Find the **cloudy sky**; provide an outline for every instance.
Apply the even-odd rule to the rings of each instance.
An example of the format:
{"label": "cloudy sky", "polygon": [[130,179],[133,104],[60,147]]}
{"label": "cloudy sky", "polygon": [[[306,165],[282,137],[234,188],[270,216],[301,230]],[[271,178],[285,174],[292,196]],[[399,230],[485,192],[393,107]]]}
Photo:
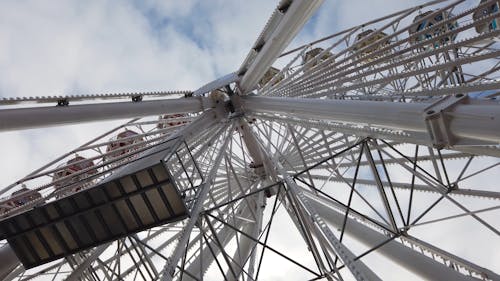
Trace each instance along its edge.
{"label": "cloudy sky", "polygon": [[[29,1],[4,0],[0,2],[0,97],[88,94],[119,92],[172,90],[194,90],[203,84],[237,69],[276,5],[275,1],[257,0],[251,1],[231,0],[196,1],[192,0],[176,1],[146,0]],[[0,133],[0,187],[4,187],[63,153],[118,125],[122,121],[114,121],[70,126]],[[424,1],[396,0],[326,0],[322,7],[292,44],[298,45],[419,3]]]}
{"label": "cloudy sky", "polygon": [[[193,90],[203,84],[238,68],[277,3],[263,0],[253,1],[180,1],[140,0],[120,1],[7,1],[0,2],[0,97],[40,96],[164,90]],[[1,173],[0,184],[4,186],[59,155],[114,126],[117,122],[102,123],[5,133],[0,134]],[[325,1],[322,8],[296,40],[295,45],[326,35],[364,21],[417,4],[413,1],[393,0],[390,6],[387,1],[331,1]]]}

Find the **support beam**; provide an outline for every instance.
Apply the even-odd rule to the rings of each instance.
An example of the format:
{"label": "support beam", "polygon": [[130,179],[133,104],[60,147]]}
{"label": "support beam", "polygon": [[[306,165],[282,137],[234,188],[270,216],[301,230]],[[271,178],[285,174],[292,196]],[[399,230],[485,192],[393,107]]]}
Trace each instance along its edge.
{"label": "support beam", "polygon": [[102,245],[93,250],[89,257],[86,258],[85,261],[78,265],[77,268],[73,269],[72,273],[64,280],[67,281],[77,281],[81,279],[83,274],[100,255],[112,244],[108,243],[103,245]]}
{"label": "support beam", "polygon": [[[242,273],[247,261],[256,245],[254,241],[245,236],[239,236],[239,244],[234,254],[232,259],[231,266],[235,271],[236,279],[228,273],[226,275],[229,281],[236,281],[241,278]],[[251,235],[254,239],[258,239],[260,233],[264,208],[264,194],[260,192],[249,200],[251,202],[251,206],[247,206],[246,205],[247,209],[253,208],[257,214],[256,222],[249,222],[244,225],[243,232]],[[249,268],[253,268],[253,264],[250,262]],[[248,272],[249,276],[252,276],[252,272]]]}
{"label": "support beam", "polygon": [[211,107],[209,100],[202,98],[184,98],[180,99],[168,99],[151,101],[107,103],[76,105],[63,106],[41,107],[6,109],[0,110],[0,131],[18,130],[79,123],[97,121],[113,120],[158,115],[167,113],[169,114],[198,112],[207,107]]}
{"label": "support beam", "polygon": [[242,94],[246,94],[254,89],[258,82],[280,54],[281,54],[291,41],[302,28],[307,21],[318,8],[322,4],[323,0],[298,0],[286,1],[282,0],[276,9],[242,65],[237,73],[242,76],[239,87]]}
{"label": "support beam", "polygon": [[20,264],[19,260],[12,249],[9,244],[6,244],[0,248],[0,280],[4,280],[10,273],[12,271]]}
{"label": "support beam", "polygon": [[[191,211],[191,215],[189,220],[183,229],[182,234],[178,241],[177,245],[169,260],[163,269],[161,280],[166,281],[172,281],[174,274],[174,270],[181,257],[184,253],[186,245],[189,239],[191,233],[198,221],[199,216],[202,210],[204,201],[207,196],[219,169],[219,167],[224,155],[228,144],[231,139],[230,136],[226,137],[224,142],[221,146],[212,164],[213,165],[201,186],[195,203]],[[234,129],[234,125],[229,130],[231,133]]]}
{"label": "support beam", "polygon": [[316,208],[306,196],[302,190],[284,170],[276,160],[273,161],[288,187],[289,194],[296,199],[304,209],[308,215],[309,223],[313,228],[315,235],[319,240],[323,240],[328,247],[330,251],[334,252],[352,273],[356,280],[360,281],[363,280],[381,280],[377,275],[360,260],[356,260],[354,254],[336,237],[327,224],[325,224],[322,217]]}
{"label": "support beam", "polygon": [[[477,189],[463,189],[459,188],[454,190],[449,194],[456,195],[471,196],[476,197],[480,197],[483,199],[500,199],[500,192],[490,191]],[[415,184],[400,182],[391,181],[394,188],[410,191],[412,188],[416,191],[429,192],[436,192],[436,189],[431,186],[424,184]],[[312,178],[316,180],[335,182],[342,183],[347,183],[351,184],[353,182],[353,178],[343,177],[338,176],[320,175],[313,174]],[[357,183],[371,187],[377,185],[377,182],[375,180],[367,179],[356,179]],[[387,181],[382,181],[382,186],[389,187],[389,182]]]}
{"label": "support beam", "polygon": [[[437,262],[432,259],[393,240],[376,250],[376,251],[426,280],[459,280],[464,281],[479,280],[473,277],[465,275],[441,263]],[[386,236],[359,222],[349,217],[346,231],[351,236],[366,245],[372,247],[388,239]],[[327,222],[341,228],[344,217],[344,214],[331,207],[331,204],[335,205],[335,202],[331,201],[322,200],[309,192],[304,192],[305,196],[310,200],[312,206],[314,206],[318,212]],[[479,269],[486,275],[497,281],[498,275],[486,269]],[[470,264],[471,267],[478,267]]]}
{"label": "support beam", "polygon": [[[187,272],[191,272],[197,277],[201,280],[208,269],[216,259],[212,256],[214,255],[217,256],[220,252],[221,249],[217,246],[214,240],[211,240],[209,243],[204,245],[203,253],[198,252],[197,256],[192,260],[187,268]],[[235,232],[230,228],[226,226],[222,226],[217,232],[217,236],[218,236],[222,245],[225,246],[234,238]],[[189,276],[184,276],[183,280],[190,281],[196,280]],[[234,227],[240,228],[241,221]],[[207,248],[211,247],[212,251]],[[210,246],[207,245],[210,244]]]}
{"label": "support beam", "polygon": [[235,73],[231,73],[210,82],[193,92],[192,96],[199,96],[212,91],[223,87],[239,80],[239,76]]}
{"label": "support beam", "polygon": [[[422,103],[405,103],[368,101],[311,99],[264,97],[252,97],[242,97],[242,105],[245,110],[257,113],[283,114],[304,119],[314,119],[357,124],[368,124],[386,129],[400,130],[408,132],[407,143],[413,143],[411,133],[425,133],[429,135],[429,145],[432,145],[433,130],[428,129],[428,123],[426,123],[424,115],[430,104]],[[471,100],[453,104],[453,108],[448,108],[442,113],[446,120],[446,128],[453,139],[447,146],[451,147],[455,145],[483,145],[488,144],[493,145],[500,144],[500,103],[496,101],[482,101],[478,104]]]}

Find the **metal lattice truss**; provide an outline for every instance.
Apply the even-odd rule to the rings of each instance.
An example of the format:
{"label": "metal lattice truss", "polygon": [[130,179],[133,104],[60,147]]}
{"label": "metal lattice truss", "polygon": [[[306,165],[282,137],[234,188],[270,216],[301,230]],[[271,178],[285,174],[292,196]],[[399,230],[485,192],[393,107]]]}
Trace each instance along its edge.
{"label": "metal lattice truss", "polygon": [[[11,99],[3,99],[0,103],[9,108],[0,110],[0,130],[7,130],[122,118],[136,118],[64,155],[2,190],[1,213],[6,218],[95,185],[167,140],[177,139],[181,143],[166,163],[190,211],[189,218],[154,228],[30,269],[14,261],[0,274],[6,280],[271,280],[292,270],[286,280],[389,280],[394,267],[428,280],[500,280],[497,261],[489,262],[484,249],[498,248],[500,241],[498,176],[500,172],[500,75],[499,23],[498,1],[437,1],[404,10],[337,33],[286,52],[284,50],[322,1],[282,0],[239,70],[193,91]],[[133,102],[86,103],[93,100],[129,98]],[[57,103],[59,107],[28,107],[33,103]],[[87,229],[89,236],[96,235],[95,230]],[[20,103],[29,104],[22,108],[14,107]]]}

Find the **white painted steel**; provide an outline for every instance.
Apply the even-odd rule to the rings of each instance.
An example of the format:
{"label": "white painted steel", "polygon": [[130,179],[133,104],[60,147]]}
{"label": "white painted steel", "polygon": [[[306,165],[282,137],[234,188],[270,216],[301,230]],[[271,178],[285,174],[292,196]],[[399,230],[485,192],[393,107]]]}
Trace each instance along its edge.
{"label": "white painted steel", "polygon": [[[252,250],[257,244],[246,236],[240,236],[239,245],[234,254],[232,260],[231,266],[235,272],[235,276],[228,272],[226,275],[228,276],[228,280],[235,281],[240,280],[242,275],[247,276],[244,274],[242,274],[244,268],[247,263],[247,259],[249,258],[252,253]],[[256,212],[257,216],[254,222],[246,222],[244,228],[241,230],[245,233],[250,234],[252,238],[257,239],[261,229],[262,217],[264,209],[263,204],[263,194],[259,193],[257,196],[253,196],[249,201],[250,206],[246,206],[247,210],[251,208]],[[252,272],[250,270],[248,275],[252,276]],[[250,263],[250,268],[254,265]],[[249,211],[246,212],[250,213]]]}
{"label": "white painted steel", "polygon": [[[219,151],[214,161],[213,165],[205,179],[205,180],[201,187],[191,214],[191,216],[185,227],[183,228],[181,237],[180,237],[174,252],[173,252],[170,260],[166,264],[163,270],[163,274],[161,280],[168,281],[172,280],[176,265],[181,257],[184,253],[186,244],[193,229],[198,222],[198,219],[202,210],[205,197],[209,194],[209,190],[217,173],[220,163],[223,158],[227,146],[229,142],[230,138],[226,138],[223,144],[220,146]],[[234,130],[231,126],[230,131]]]}
{"label": "white painted steel", "polygon": [[[366,101],[336,100],[328,100],[267,97],[248,96],[242,98],[242,104],[245,109],[251,112],[257,112],[289,115],[307,119],[330,120],[340,122],[367,124],[387,128],[420,132],[428,132],[424,117],[425,110],[430,104],[420,103],[401,103]],[[480,104],[458,104],[452,108],[452,114],[446,114],[450,118],[449,129],[453,136],[460,138],[475,140],[479,144],[484,141],[494,144],[500,144],[500,104],[496,101],[485,101]]]}
{"label": "white painted steel", "polygon": [[[246,94],[254,89],[258,82],[280,54],[301,29],[306,22],[324,1],[320,0],[293,0],[290,5],[284,13],[278,9],[270,20],[269,28],[263,31],[263,36],[259,38],[256,44],[264,44],[255,56],[255,58],[248,63],[244,62],[238,73],[244,72],[239,84],[239,88],[242,94]],[[252,49],[247,57],[253,57],[256,51]]]}
{"label": "white painted steel", "polygon": [[[378,249],[377,251],[388,258],[410,270],[414,273],[427,280],[454,280],[469,281],[478,279],[466,276],[447,266],[440,264],[420,253],[407,247],[403,246],[399,243],[395,241],[391,241]],[[353,219],[348,218],[348,226],[346,230],[353,237],[366,245],[373,247],[387,240],[389,237],[377,232]],[[344,215],[330,206],[334,202],[326,202],[307,192],[304,194],[309,198],[311,203],[328,223],[332,224],[338,227],[342,227]]]}
{"label": "white painted steel", "polygon": [[[194,272],[196,277],[201,278],[207,271],[210,266],[212,266],[214,259],[212,254],[208,248],[207,244],[204,244],[203,254],[198,254],[195,259],[191,262],[187,268],[187,272]],[[217,233],[217,235],[223,246],[227,245],[235,235],[235,232],[227,226],[223,226]],[[217,256],[220,252],[220,248],[216,246],[214,241],[210,241],[210,245]],[[185,276],[185,280],[189,281],[194,279],[189,276]],[[241,222],[237,222],[236,227],[240,227]]]}
{"label": "white painted steel", "polygon": [[84,273],[91,265],[91,263],[101,255],[110,245],[110,243],[108,243],[95,248],[89,258],[85,260],[80,264],[73,271],[65,280],[66,281],[78,281]]}
{"label": "white painted steel", "polygon": [[[474,195],[479,200],[499,199],[499,192],[480,188],[462,189],[462,179],[494,170],[498,159],[488,158],[492,163],[471,172],[478,163],[470,154],[500,156],[500,105],[493,98],[498,97],[498,46],[485,42],[500,34],[499,30],[478,34],[469,34],[464,38],[429,48],[429,41],[411,42],[408,30],[417,11],[444,1],[437,1],[401,11],[334,34],[325,50],[333,52],[331,59],[313,66],[301,64],[297,58],[322,40],[297,48],[298,54],[279,72],[285,79],[256,90],[260,95],[282,96],[278,98],[247,96],[322,1],[282,0],[238,71],[206,84],[191,94],[197,98],[170,100],[28,108],[0,111],[0,131],[162,114],[206,112],[189,125],[159,131],[155,121],[147,120],[128,124],[142,130],[141,137],[157,136],[143,143],[161,149],[157,142],[170,137],[182,137],[194,151],[178,152],[182,158],[191,154],[206,177],[189,221],[160,227],[140,234],[137,239],[145,244],[116,249],[115,255],[101,262],[98,252],[81,253],[40,269],[52,277],[68,277],[67,270],[73,270],[68,279],[93,280],[95,275],[108,280],[135,279],[150,272],[142,263],[123,262],[135,251],[143,252],[142,261],[165,259],[163,280],[207,280],[215,261],[223,262],[219,280],[254,279],[255,243],[222,223],[212,220],[215,231],[211,233],[206,224],[199,229],[206,210],[260,187],[276,183],[282,189],[278,199],[308,247],[319,271],[317,278],[337,279],[336,272],[327,266],[337,255],[358,280],[378,280],[379,268],[370,268],[337,238],[326,223],[341,227],[346,209],[335,203],[319,199],[301,187],[298,179],[335,188],[353,184],[376,186],[380,195],[393,188],[407,192],[443,192],[442,199],[451,200],[458,195],[468,199]],[[415,218],[408,208],[408,219],[386,221],[397,209],[386,201],[383,208],[372,207],[374,213],[384,213],[381,219],[383,227],[393,226],[388,232],[368,216],[349,213],[345,235],[358,240],[370,248],[394,235],[401,235],[375,251],[423,278],[434,280],[500,280],[499,275],[411,236],[414,227],[460,217],[477,218],[476,214],[499,207],[465,209],[455,200],[463,212],[450,216],[410,223]],[[213,215],[224,219],[235,228],[256,238],[262,232],[263,214],[259,207],[265,193],[261,192],[213,210]],[[445,147],[462,153],[434,150],[426,114],[432,101],[458,94],[468,94],[472,97],[443,109],[444,127],[452,137]],[[478,8],[456,11],[463,0],[441,4],[434,13],[453,10],[455,15],[433,26],[438,29],[459,19],[460,24],[456,29],[433,35],[433,40],[442,40],[453,34],[473,29],[476,22],[466,18]],[[54,165],[65,160],[70,154],[102,150],[102,135],[98,144],[92,142],[73,151],[15,183],[4,190],[16,189],[22,183],[49,177],[54,173]],[[209,110],[213,105],[201,95],[236,82],[236,92],[246,97],[232,96],[236,112],[230,114],[224,106]],[[386,165],[396,165],[410,174],[409,178],[355,178],[348,172],[368,165],[372,174],[382,173]],[[356,51],[356,43],[369,41],[370,37],[354,40],[359,31],[368,28],[386,32],[389,43],[367,54],[360,54],[382,42],[373,42]],[[380,153],[380,158],[354,160],[360,147],[349,147],[367,137],[373,138],[365,144],[365,155]],[[426,170],[413,168],[412,158],[389,150],[389,146],[418,151],[418,145],[426,153],[414,153],[415,164],[430,168]],[[331,158],[331,162],[292,179],[293,174],[318,163],[345,149],[344,155]],[[56,96],[42,99],[25,98],[18,101],[2,100],[0,104],[58,101]],[[11,252],[0,249],[0,257],[10,269],[16,266]],[[0,276],[12,280],[26,273],[20,266],[10,275],[3,267]],[[481,18],[479,23],[487,23],[498,16],[492,13]],[[481,69],[483,61],[494,65],[479,72],[467,68]],[[145,248],[156,239],[163,239],[158,247]],[[72,97],[70,101],[85,101],[92,97]],[[370,197],[366,202],[369,206],[381,203]],[[300,208],[295,213],[287,196]],[[202,239],[201,230],[211,239],[207,243]],[[268,190],[267,196],[275,196],[277,188]],[[460,177],[448,180],[447,172]],[[94,99],[113,99],[105,94]],[[173,176],[181,177],[183,172],[180,168]],[[416,201],[412,211],[424,203]],[[485,226],[495,231],[494,227],[482,220]],[[98,154],[92,160],[99,161],[103,154]],[[480,4],[486,6],[495,2],[491,0]],[[424,35],[429,30],[420,30],[417,35]],[[216,150],[222,142],[225,151]],[[135,95],[121,94],[122,99]],[[208,249],[213,246],[215,258]],[[203,243],[202,253],[196,248]],[[479,93],[483,99],[472,98]],[[182,278],[179,271],[186,268]],[[234,127],[226,130],[231,121]],[[27,274],[22,280],[34,277]],[[281,186],[283,179],[288,189]],[[151,274],[158,275],[154,267]]]}
{"label": "white painted steel", "polygon": [[313,227],[317,238],[324,241],[324,246],[329,245],[330,248],[349,269],[357,281],[366,280],[381,280],[378,276],[359,259],[355,259],[356,256],[338,239],[324,222],[327,218],[318,213],[315,206],[305,196],[302,190],[282,168],[278,167],[283,178],[290,190],[307,212],[310,223]]}
{"label": "white painted steel", "polygon": [[79,105],[62,106],[7,109],[0,110],[0,131],[16,130],[43,127],[89,122],[132,118],[163,114],[188,113],[203,111],[205,105],[209,107],[210,103],[205,104],[206,100],[199,98],[183,98],[181,99],[171,99],[151,101],[133,102],[106,103]]}
{"label": "white painted steel", "polygon": [[217,89],[222,88],[225,86],[238,81],[239,80],[239,76],[235,73],[230,73],[211,82],[203,86],[196,90],[191,94],[194,96],[199,96],[210,92]]}

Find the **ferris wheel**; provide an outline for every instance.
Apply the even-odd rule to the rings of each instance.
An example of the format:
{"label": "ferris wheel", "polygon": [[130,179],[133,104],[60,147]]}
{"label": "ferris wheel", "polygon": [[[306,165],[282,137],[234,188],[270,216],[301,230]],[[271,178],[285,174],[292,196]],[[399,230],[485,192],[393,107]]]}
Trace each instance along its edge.
{"label": "ferris wheel", "polygon": [[435,1],[413,7],[337,32],[293,49],[287,47],[323,2],[318,0],[281,0],[238,70],[191,91],[154,92],[0,99],[0,131],[129,118],[129,122],[93,139],[0,190],[0,279],[7,280],[398,280],[500,280],[500,192],[498,185],[500,170],[500,0],[462,1]]}

